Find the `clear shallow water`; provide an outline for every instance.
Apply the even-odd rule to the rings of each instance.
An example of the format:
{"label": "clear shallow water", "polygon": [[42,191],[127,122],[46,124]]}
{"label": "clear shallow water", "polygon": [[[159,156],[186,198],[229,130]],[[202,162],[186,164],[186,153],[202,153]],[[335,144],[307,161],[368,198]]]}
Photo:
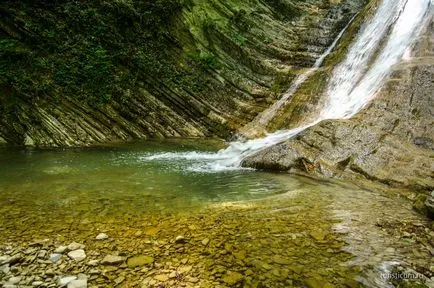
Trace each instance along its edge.
{"label": "clear shallow water", "polygon": [[[179,141],[150,142],[103,147],[64,150],[0,149],[0,257],[5,246],[18,251],[26,251],[26,243],[41,239],[49,239],[55,247],[76,241],[85,244],[89,259],[101,260],[102,255],[121,252],[128,257],[139,254],[151,255],[167,271],[176,270],[182,258],[195,267],[191,275],[201,280],[195,287],[216,287],[213,283],[222,281],[228,269],[242,274],[248,288],[261,282],[264,287],[302,287],[327,283],[336,287],[393,287],[380,273],[390,273],[395,265],[407,267],[431,267],[434,263],[430,254],[429,234],[425,235],[430,223],[412,211],[410,203],[398,197],[361,189],[356,186],[279,173],[266,173],[250,170],[239,170],[205,173],[190,168],[207,163],[208,158],[196,159],[187,157],[192,151],[213,152],[221,146],[215,142]],[[141,272],[116,269],[101,277],[94,278],[90,283],[112,283],[123,272],[132,287],[153,281],[147,271]],[[172,245],[177,235],[184,235],[189,240],[181,250]],[[93,240],[100,231],[111,236],[111,242],[100,242]],[[403,239],[401,230],[413,233],[418,229],[424,233]],[[70,273],[70,266],[63,268],[52,266],[63,275]],[[160,273],[163,268],[151,265],[149,273]],[[83,273],[88,273],[92,267],[82,266]],[[205,248],[201,243],[205,238],[210,242]],[[174,153],[186,157],[165,157]]]}
{"label": "clear shallow water", "polygon": [[[215,202],[254,199],[284,192],[287,188],[273,178],[272,174],[245,170],[229,171],[221,173],[204,173],[189,171],[201,160],[193,159],[146,160],[152,155],[163,153],[202,151],[216,151],[215,144],[195,143],[191,141],[140,143],[120,146],[62,150],[12,150],[6,149],[0,150],[0,201],[5,204],[9,201],[18,202],[24,206],[45,208],[51,205],[63,205],[67,208],[86,204],[93,209],[101,209],[110,204],[115,211],[119,205],[129,205],[132,210],[151,209],[163,212],[166,210],[187,209]],[[298,186],[295,180],[294,186]]]}

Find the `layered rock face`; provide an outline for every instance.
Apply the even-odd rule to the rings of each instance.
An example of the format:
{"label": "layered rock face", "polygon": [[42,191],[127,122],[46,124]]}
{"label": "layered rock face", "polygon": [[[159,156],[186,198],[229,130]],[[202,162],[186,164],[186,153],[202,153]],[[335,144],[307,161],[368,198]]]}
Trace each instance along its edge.
{"label": "layered rock face", "polygon": [[434,28],[432,20],[413,49],[412,58],[401,61],[374,100],[355,116],[347,120],[326,120],[306,130],[293,139],[266,149],[246,159],[242,165],[246,166],[270,170],[296,170],[329,177],[354,178],[365,178],[393,186],[407,187],[413,190],[428,191],[434,189],[434,120],[433,116],[434,90]]}
{"label": "layered rock face", "polygon": [[[68,1],[17,4],[13,0],[0,3],[0,21],[2,64],[6,72],[0,83],[0,142],[13,145],[58,146],[77,146],[103,142],[160,137],[198,137],[209,136],[230,137],[231,133],[249,121],[277,98],[279,93],[285,90],[299,70],[311,66],[348,21],[367,2],[362,0],[328,1],[320,0],[298,1],[269,0],[241,1],[222,0],[202,1],[196,0],[180,2],[166,0],[173,7],[168,15],[163,14],[167,7],[159,7],[157,2],[82,2],[79,9]],[[162,14],[160,18],[145,13],[149,7]]]}

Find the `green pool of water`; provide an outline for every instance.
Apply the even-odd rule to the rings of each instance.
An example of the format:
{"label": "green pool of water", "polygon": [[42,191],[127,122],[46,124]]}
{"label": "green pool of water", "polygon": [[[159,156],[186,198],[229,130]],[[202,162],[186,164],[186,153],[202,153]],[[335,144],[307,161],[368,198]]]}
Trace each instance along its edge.
{"label": "green pool of water", "polygon": [[[89,252],[97,256],[121,251],[126,257],[141,254],[150,255],[168,271],[183,265],[181,258],[196,267],[193,276],[199,278],[198,287],[215,287],[215,283],[225,283],[228,269],[241,274],[246,287],[323,287],[324,282],[331,287],[389,287],[380,274],[398,263],[411,263],[428,267],[434,264],[424,240],[404,240],[393,234],[395,230],[428,229],[429,224],[411,210],[410,204],[401,198],[359,188],[354,185],[325,181],[283,173],[268,173],[250,170],[236,170],[212,173],[198,172],[191,168],[201,160],[180,158],[149,160],[149,156],[164,153],[197,151],[214,152],[221,148],[221,143],[195,140],[153,141],[77,149],[0,149],[0,255],[2,245],[15,245],[24,251],[28,242],[47,238],[57,246],[75,241],[85,243]],[[121,269],[112,271],[103,278],[97,277],[90,283],[112,283],[121,273],[130,279],[130,287],[155,280],[145,272],[141,273]],[[109,234],[114,241],[109,244],[94,241],[95,235],[102,231]],[[182,247],[173,246],[173,241],[179,235],[184,235],[189,241]],[[148,269],[153,273],[160,273],[161,269],[156,265]],[[82,266],[85,272],[93,267]],[[205,246],[201,243],[206,239],[210,242]]]}
{"label": "green pool of water", "polygon": [[216,151],[214,144],[183,142],[148,142],[117,146],[80,149],[54,150],[38,150],[34,149],[12,150],[6,149],[0,150],[0,203],[18,203],[25,213],[34,209],[47,209],[100,210],[109,208],[111,212],[134,211],[138,213],[145,211],[165,212],[202,206],[214,202],[244,200],[264,197],[286,191],[287,187],[276,181],[271,174],[243,170],[218,173],[202,173],[188,171],[191,162],[183,160],[157,161],[149,161],[142,159],[146,156],[165,151],[175,152],[197,150]]}

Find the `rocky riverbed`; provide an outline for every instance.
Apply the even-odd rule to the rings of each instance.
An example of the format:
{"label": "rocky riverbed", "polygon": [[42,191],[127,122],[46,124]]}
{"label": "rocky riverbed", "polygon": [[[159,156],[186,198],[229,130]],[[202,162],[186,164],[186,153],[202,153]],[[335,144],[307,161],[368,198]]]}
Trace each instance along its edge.
{"label": "rocky riverbed", "polygon": [[[2,223],[9,223],[0,227],[0,279],[4,287],[234,287],[391,287],[393,283],[402,287],[434,287],[434,237],[433,224],[413,212],[409,203],[401,198],[337,183],[325,182],[319,185],[313,180],[305,179],[313,185],[308,190],[298,189],[260,200],[229,202],[209,205],[196,211],[169,213],[150,213],[142,212],[132,217],[128,214],[110,213],[64,218],[57,222],[47,218],[45,222],[35,221],[30,225],[33,219],[3,212]],[[392,275],[406,275],[412,279],[394,279]]]}

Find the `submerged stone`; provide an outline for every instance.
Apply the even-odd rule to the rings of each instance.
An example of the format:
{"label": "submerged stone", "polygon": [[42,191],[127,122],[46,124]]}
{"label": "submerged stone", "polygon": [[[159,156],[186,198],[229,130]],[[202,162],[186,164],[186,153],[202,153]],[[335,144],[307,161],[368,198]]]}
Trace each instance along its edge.
{"label": "submerged stone", "polygon": [[61,254],[65,252],[68,248],[69,247],[64,246],[60,246],[54,250],[54,253],[59,253]]}
{"label": "submerged stone", "polygon": [[273,262],[274,262],[278,264],[284,265],[288,265],[291,264],[291,260],[290,262],[289,260],[282,257],[278,255],[275,255],[273,258]]}
{"label": "submerged stone", "polygon": [[139,255],[141,256],[136,256],[132,257],[127,260],[127,265],[130,267],[135,267],[142,266],[153,263],[154,262],[154,258],[146,255]]}
{"label": "submerged stone", "polygon": [[17,284],[21,281],[21,277],[11,277],[8,281],[8,283],[13,284]]}
{"label": "submerged stone", "polygon": [[106,255],[102,261],[101,260],[101,264],[106,265],[114,265],[122,263],[124,260],[124,258],[120,256],[112,255]]}
{"label": "submerged stone", "polygon": [[160,274],[155,276],[154,275],[154,279],[161,282],[165,282],[169,280],[169,279],[168,275],[164,274]]}
{"label": "submerged stone", "polygon": [[311,232],[310,231],[310,236],[316,240],[317,241],[323,241],[325,238],[327,234],[325,231],[321,230],[315,230]]}
{"label": "submerged stone", "polygon": [[179,244],[183,244],[187,242],[187,239],[183,236],[180,235],[175,238],[175,243]]}
{"label": "submerged stone", "polygon": [[85,245],[83,244],[78,243],[74,242],[73,242],[67,246],[67,249],[70,251],[72,251],[80,249],[84,249],[85,247]]}
{"label": "submerged stone", "polygon": [[109,237],[108,235],[104,233],[102,233],[98,234],[95,238],[97,240],[105,240],[109,238]]}
{"label": "submerged stone", "polygon": [[63,254],[54,253],[50,255],[49,260],[54,263],[58,262],[61,259],[62,255]]}
{"label": "submerged stone", "polygon": [[68,283],[67,288],[87,288],[87,280],[85,279],[76,279],[78,280],[74,280]]}
{"label": "submerged stone", "polygon": [[244,278],[243,275],[237,272],[234,272],[228,271],[222,279],[224,283],[228,284],[229,285],[234,285],[243,281]]}
{"label": "submerged stone", "polygon": [[78,278],[75,276],[65,276],[67,277],[63,277],[59,279],[58,284],[59,287],[63,287],[65,286],[72,281],[76,280]]}
{"label": "submerged stone", "polygon": [[86,257],[85,251],[81,249],[76,250],[72,251],[67,254],[71,259],[77,261],[77,262],[80,261],[84,260]]}

